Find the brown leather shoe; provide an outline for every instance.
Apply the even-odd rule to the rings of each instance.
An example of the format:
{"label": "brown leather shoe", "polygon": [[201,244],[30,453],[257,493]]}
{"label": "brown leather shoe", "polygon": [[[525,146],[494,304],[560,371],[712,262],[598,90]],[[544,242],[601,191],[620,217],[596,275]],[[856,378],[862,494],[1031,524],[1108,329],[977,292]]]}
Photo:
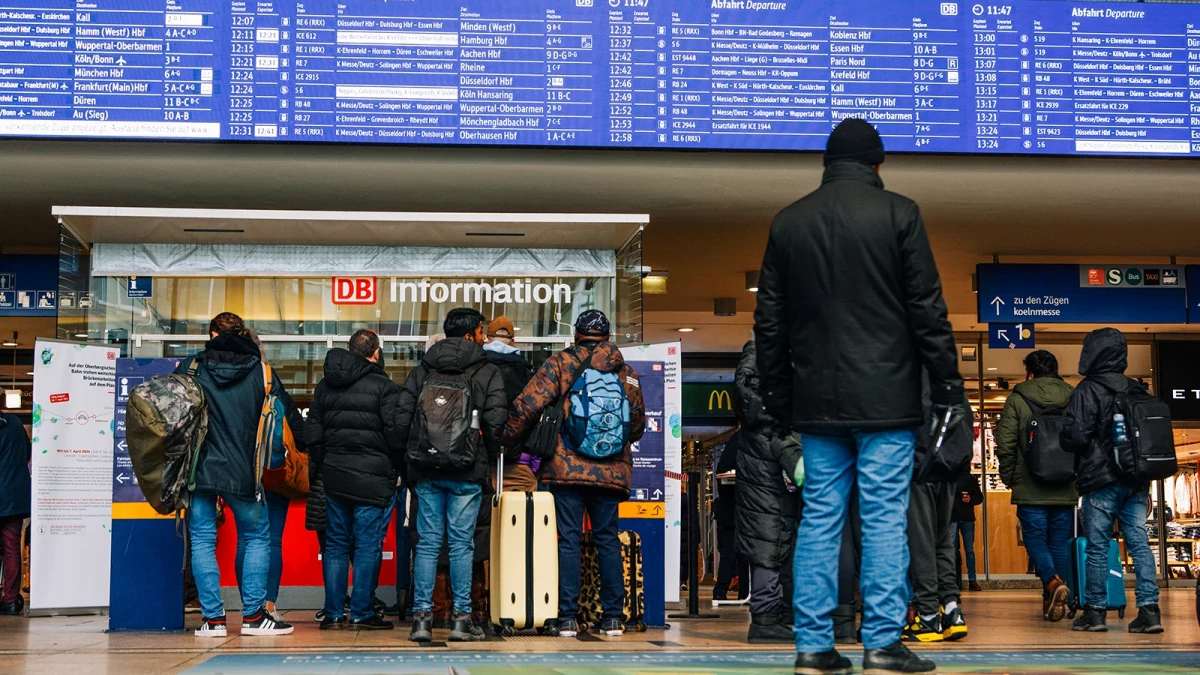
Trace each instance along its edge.
{"label": "brown leather shoe", "polygon": [[1065,617],[1068,611],[1068,603],[1070,596],[1070,590],[1060,576],[1056,576],[1045,585],[1045,590],[1048,597],[1044,602],[1044,619],[1054,622],[1060,621]]}

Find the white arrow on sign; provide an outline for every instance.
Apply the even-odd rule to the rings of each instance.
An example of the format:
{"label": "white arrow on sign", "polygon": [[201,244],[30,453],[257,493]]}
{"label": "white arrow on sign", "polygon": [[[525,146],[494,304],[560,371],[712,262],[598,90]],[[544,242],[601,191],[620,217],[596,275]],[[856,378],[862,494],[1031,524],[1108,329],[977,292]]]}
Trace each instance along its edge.
{"label": "white arrow on sign", "polygon": [[128,450],[128,446],[125,440],[121,440],[117,442],[116,447],[119,451],[125,452]]}
{"label": "white arrow on sign", "polygon": [[1003,300],[997,295],[991,302],[991,303],[995,308],[995,310],[998,317],[1000,313],[1000,306],[1005,304]]}
{"label": "white arrow on sign", "polygon": [[654,500],[658,500],[661,499],[663,494],[661,490],[657,489],[656,489],[653,494],[654,496]]}
{"label": "white arrow on sign", "polygon": [[118,483],[123,485],[123,484],[127,479],[128,481],[128,477],[123,474],[119,474],[116,479]]}
{"label": "white arrow on sign", "polygon": [[1012,342],[1007,336],[1007,332],[1004,328],[997,331],[997,337],[1006,340],[1004,341]]}

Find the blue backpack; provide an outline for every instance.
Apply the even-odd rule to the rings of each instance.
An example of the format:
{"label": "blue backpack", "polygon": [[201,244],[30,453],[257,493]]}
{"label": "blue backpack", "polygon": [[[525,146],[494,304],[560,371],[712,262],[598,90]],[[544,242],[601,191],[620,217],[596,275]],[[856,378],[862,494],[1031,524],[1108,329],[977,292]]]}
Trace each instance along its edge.
{"label": "blue backpack", "polygon": [[630,405],[623,385],[617,373],[602,373],[589,367],[573,384],[567,395],[570,403],[570,412],[564,424],[564,438],[568,447],[582,455],[595,459],[605,459],[619,454],[623,451],[629,436],[630,416]]}

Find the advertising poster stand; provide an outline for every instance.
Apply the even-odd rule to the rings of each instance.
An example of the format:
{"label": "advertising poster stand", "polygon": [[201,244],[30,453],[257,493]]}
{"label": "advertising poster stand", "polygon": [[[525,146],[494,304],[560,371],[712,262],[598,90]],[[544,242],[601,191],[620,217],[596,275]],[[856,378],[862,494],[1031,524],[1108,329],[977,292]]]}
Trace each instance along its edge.
{"label": "advertising poster stand", "polygon": [[[172,515],[159,514],[148,504],[136,482],[126,442],[126,413],[130,390],[151,377],[172,373],[177,365],[176,360],[163,358],[150,359],[120,358],[116,364],[114,447],[112,469],[112,542],[109,631],[181,631],[184,627],[183,588],[184,540]],[[181,520],[178,527],[183,529],[187,525]]]}

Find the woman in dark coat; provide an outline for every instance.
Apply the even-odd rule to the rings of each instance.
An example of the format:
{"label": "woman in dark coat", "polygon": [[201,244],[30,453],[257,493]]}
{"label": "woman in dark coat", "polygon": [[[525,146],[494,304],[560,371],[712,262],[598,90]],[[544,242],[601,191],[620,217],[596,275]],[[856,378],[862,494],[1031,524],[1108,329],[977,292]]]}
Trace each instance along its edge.
{"label": "woman in dark coat", "polygon": [[741,424],[737,464],[736,517],[736,537],[738,554],[749,562],[751,570],[751,622],[748,639],[751,643],[777,642],[790,643],[795,640],[789,627],[791,608],[791,569],[797,524],[799,492],[786,476],[792,476],[801,456],[800,445],[793,435],[779,435],[780,424],[769,417],[763,406],[759,388],[755,343],[751,341],[745,345],[735,376],[735,412]]}

